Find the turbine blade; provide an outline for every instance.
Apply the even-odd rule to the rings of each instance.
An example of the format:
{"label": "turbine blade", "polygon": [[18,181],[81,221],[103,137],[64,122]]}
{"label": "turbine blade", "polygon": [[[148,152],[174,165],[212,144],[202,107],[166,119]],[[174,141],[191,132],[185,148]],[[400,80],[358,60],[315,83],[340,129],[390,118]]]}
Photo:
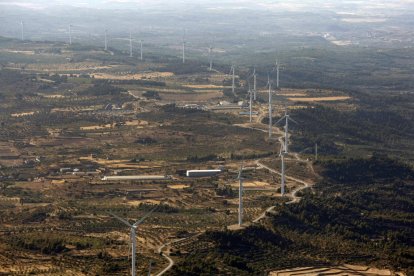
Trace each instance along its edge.
{"label": "turbine blade", "polygon": [[290,117],[288,119],[296,124],[300,124],[294,120]]}
{"label": "turbine blade", "polygon": [[143,221],[155,211],[155,209],[157,209],[159,205],[157,205],[152,209],[139,220],[132,225],[132,227],[135,227],[142,223]]}
{"label": "turbine blade", "polygon": [[284,116],[278,120],[275,124],[277,124],[281,122],[283,120],[284,120],[286,116]]}
{"label": "turbine blade", "polygon": [[132,225],[126,220],[118,216],[111,212],[108,213],[115,218],[129,227],[132,227]]}

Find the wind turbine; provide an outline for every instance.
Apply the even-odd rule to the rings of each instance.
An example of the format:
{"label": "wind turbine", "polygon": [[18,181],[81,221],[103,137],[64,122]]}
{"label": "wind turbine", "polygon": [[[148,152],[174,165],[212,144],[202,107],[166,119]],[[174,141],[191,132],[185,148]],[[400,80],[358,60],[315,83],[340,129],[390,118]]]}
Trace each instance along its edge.
{"label": "wind turbine", "polygon": [[284,142],[284,149],[285,153],[288,153],[288,140],[289,138],[288,133],[289,121],[291,121],[297,124],[299,124],[294,120],[293,120],[287,112],[287,106],[285,110],[285,115],[275,123],[277,124],[283,120],[285,120],[285,124],[284,129],[285,133],[284,134],[285,137]]}
{"label": "wind turbine", "polygon": [[315,161],[318,160],[318,145],[319,144],[315,143]]}
{"label": "wind turbine", "polygon": [[183,56],[183,63],[185,63],[185,43],[186,45],[185,37],[187,32],[185,28],[184,30],[183,40],[183,44],[182,48],[183,47],[182,49],[183,53],[182,52]]}
{"label": "wind turbine", "polygon": [[140,60],[143,60],[143,41],[141,38],[140,43]]}
{"label": "wind turbine", "polygon": [[106,52],[108,49],[108,44],[107,33],[107,29],[105,29],[105,36],[104,34],[105,38],[104,44],[105,50]]}
{"label": "wind turbine", "polygon": [[242,178],[243,164],[240,167],[237,179],[239,180],[239,204],[238,221],[238,225],[241,226],[243,222],[242,223],[243,215],[243,198],[242,200],[243,192],[243,182],[244,178]]}
{"label": "wind turbine", "polygon": [[257,81],[256,68],[254,68],[253,75],[253,85],[254,97],[254,101],[256,101],[257,95],[257,88],[256,90]]}
{"label": "wind turbine", "polygon": [[212,53],[213,48],[210,44],[209,51],[209,71],[212,71],[213,62]]}
{"label": "wind turbine", "polygon": [[159,206],[156,206],[152,209],[139,220],[137,221],[133,224],[131,224],[126,220],[112,213],[109,213],[116,219],[129,227],[130,227],[130,231],[131,249],[132,261],[131,274],[132,276],[136,276],[136,230],[141,223],[142,225],[143,221]]}
{"label": "wind turbine", "polygon": [[272,122],[272,93],[271,88],[270,74],[268,74],[268,82],[267,82],[269,98],[268,99],[268,104],[269,122],[269,138],[271,138],[272,134],[272,127],[273,123]]}
{"label": "wind turbine", "polygon": [[276,60],[276,65],[275,63],[276,73],[276,86],[278,90],[279,88],[279,76],[280,68],[277,58]]}
{"label": "wind turbine", "polygon": [[132,35],[130,31],[129,36],[129,43],[130,53],[130,57],[134,56],[133,55],[133,50],[132,39]]}
{"label": "wind turbine", "polygon": [[21,40],[24,41],[24,23],[25,22],[21,21]]}
{"label": "wind turbine", "polygon": [[69,24],[69,43],[71,46],[72,42],[72,26],[73,25]]}
{"label": "wind turbine", "polygon": [[185,55],[186,45],[186,41],[183,41],[182,48],[182,59],[183,65],[185,62]]}
{"label": "wind turbine", "polygon": [[285,193],[285,165],[284,158],[287,153],[285,147],[284,149],[284,145],[281,141],[280,146],[279,156],[281,159],[281,195],[283,196]]}
{"label": "wind turbine", "polygon": [[232,75],[232,92],[234,96],[235,94],[235,67],[236,66],[232,65],[230,71],[230,72]]}
{"label": "wind turbine", "polygon": [[250,88],[249,86],[249,114],[250,124],[252,121],[252,105],[253,93],[251,89]]}

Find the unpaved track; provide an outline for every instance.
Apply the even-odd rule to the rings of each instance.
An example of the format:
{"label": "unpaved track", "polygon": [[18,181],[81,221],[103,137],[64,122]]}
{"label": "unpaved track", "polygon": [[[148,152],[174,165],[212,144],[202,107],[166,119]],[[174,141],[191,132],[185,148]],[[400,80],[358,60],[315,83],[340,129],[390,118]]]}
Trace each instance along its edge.
{"label": "unpaved track", "polygon": [[167,267],[157,274],[156,275],[156,276],[160,276],[162,275],[172,268],[175,263],[173,259],[168,255],[163,252],[163,249],[168,246],[170,246],[176,243],[183,241],[199,236],[204,233],[206,232],[204,231],[201,232],[188,237],[175,240],[164,244],[159,247],[157,251],[160,254],[165,258],[166,258],[169,263]]}

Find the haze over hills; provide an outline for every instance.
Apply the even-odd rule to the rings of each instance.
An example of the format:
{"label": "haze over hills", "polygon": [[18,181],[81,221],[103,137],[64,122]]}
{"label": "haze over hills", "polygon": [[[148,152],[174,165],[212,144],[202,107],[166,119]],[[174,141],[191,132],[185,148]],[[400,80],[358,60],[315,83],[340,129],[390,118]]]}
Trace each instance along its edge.
{"label": "haze over hills", "polygon": [[375,1],[195,1],[36,1],[5,1],[0,3],[2,10],[0,16],[0,35],[12,37],[20,37],[20,20],[26,22],[27,39],[67,40],[68,24],[74,24],[73,33],[81,40],[86,40],[90,37],[102,36],[103,29],[109,29],[113,36],[124,36],[131,32],[153,43],[170,43],[175,39],[182,39],[183,29],[187,29],[187,40],[195,44],[216,41],[238,39],[239,42],[265,36],[276,39],[279,34],[304,37],[321,37],[339,45],[374,45],[378,47],[411,47],[413,42],[414,10],[414,1],[388,1],[382,4]]}

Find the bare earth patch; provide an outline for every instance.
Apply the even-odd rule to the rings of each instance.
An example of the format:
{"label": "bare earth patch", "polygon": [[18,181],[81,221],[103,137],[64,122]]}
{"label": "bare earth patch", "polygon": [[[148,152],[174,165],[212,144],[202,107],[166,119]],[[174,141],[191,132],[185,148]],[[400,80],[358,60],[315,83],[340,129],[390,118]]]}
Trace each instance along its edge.
{"label": "bare earth patch", "polygon": [[116,75],[104,73],[97,73],[90,75],[97,79],[102,79],[123,80],[140,80],[144,79],[161,78],[165,78],[170,77],[174,75],[172,72],[150,72],[146,73],[129,74],[123,75]]}
{"label": "bare earth patch", "polygon": [[405,275],[404,273],[398,272],[394,272],[388,269],[382,269],[372,268],[367,266],[351,265],[345,264],[345,265],[329,267],[301,267],[282,270],[270,272],[269,276],[305,276],[329,275],[349,275],[362,276],[360,275],[372,276]]}
{"label": "bare earth patch", "polygon": [[10,115],[13,117],[17,117],[30,116],[35,114],[35,112],[33,111],[29,112],[15,113],[13,113]]}
{"label": "bare earth patch", "polygon": [[177,189],[177,190],[191,187],[189,185],[179,184],[174,184],[172,185],[168,185],[167,187],[171,189]]}
{"label": "bare earth patch", "polygon": [[190,84],[192,85],[188,84],[190,85],[182,85],[185,87],[197,89],[223,89],[224,87],[225,86],[214,85],[208,84],[210,85],[205,84],[207,85],[196,85]]}
{"label": "bare earth patch", "polygon": [[334,96],[332,97],[303,97],[293,98],[289,98],[287,99],[291,101],[304,102],[313,102],[332,101],[341,101],[350,99],[350,97],[348,96]]}

